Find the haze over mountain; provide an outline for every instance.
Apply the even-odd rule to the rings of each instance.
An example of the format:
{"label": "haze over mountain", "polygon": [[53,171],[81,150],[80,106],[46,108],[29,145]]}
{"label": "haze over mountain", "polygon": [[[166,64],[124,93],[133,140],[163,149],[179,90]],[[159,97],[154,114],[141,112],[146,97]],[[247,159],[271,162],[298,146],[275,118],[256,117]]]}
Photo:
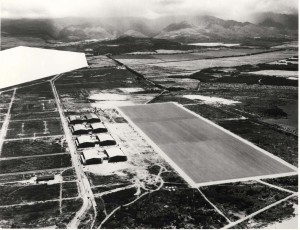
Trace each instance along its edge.
{"label": "haze over mountain", "polygon": [[91,39],[97,39],[101,40],[114,39],[123,36],[161,38],[189,42],[193,41],[230,40],[235,40],[243,38],[255,37],[272,38],[289,38],[293,39],[297,38],[298,20],[298,15],[292,15],[269,13],[261,13],[252,17],[256,23],[244,22],[240,22],[233,20],[225,20],[212,16],[205,15],[191,16],[170,16],[153,19],[131,17],[121,18],[117,17],[111,18],[73,18],[41,19],[2,19],[1,25],[2,29],[2,36],[22,37],[26,36],[50,40],[73,41]]}

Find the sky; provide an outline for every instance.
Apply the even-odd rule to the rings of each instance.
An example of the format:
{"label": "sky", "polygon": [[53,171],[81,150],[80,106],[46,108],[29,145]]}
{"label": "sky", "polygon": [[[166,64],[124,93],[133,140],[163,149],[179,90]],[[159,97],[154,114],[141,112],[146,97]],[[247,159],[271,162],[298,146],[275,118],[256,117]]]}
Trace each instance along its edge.
{"label": "sky", "polygon": [[0,0],[1,4],[1,18],[45,18],[72,17],[76,16],[81,17],[134,17],[157,18],[164,16],[175,15],[190,15],[203,14],[210,15],[222,18],[243,21],[247,21],[252,13],[271,12],[289,14],[298,12],[298,0]]}

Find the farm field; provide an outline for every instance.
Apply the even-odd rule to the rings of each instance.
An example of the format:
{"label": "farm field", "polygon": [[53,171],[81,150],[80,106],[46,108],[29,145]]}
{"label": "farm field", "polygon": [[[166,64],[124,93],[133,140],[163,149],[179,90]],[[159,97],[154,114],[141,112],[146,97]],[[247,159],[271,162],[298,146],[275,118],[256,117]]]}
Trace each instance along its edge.
{"label": "farm field", "polygon": [[60,119],[59,114],[57,111],[50,112],[46,111],[48,112],[29,112],[23,113],[11,114],[11,116],[10,120],[14,121],[17,120],[33,120],[38,119],[42,120],[46,118],[45,117],[48,119]]}
{"label": "farm field", "polygon": [[116,65],[116,63],[111,59],[103,55],[98,55],[100,56],[95,56],[87,57],[87,60],[90,68],[94,68],[111,67],[115,67]]}
{"label": "farm field", "polygon": [[54,100],[50,100],[30,101],[20,100],[16,100],[13,104],[11,113],[13,114],[28,113],[48,112],[56,111],[56,106]]}
{"label": "farm field", "polygon": [[[260,151],[230,135],[222,131],[171,103],[166,104],[161,104],[119,107],[119,109],[129,117],[136,126],[140,129],[177,165],[181,168],[188,177],[195,184],[219,182],[228,180],[245,178],[250,177],[259,177],[270,176],[273,174],[282,174],[295,173],[294,169],[286,163],[282,163],[264,154]],[[215,162],[220,162],[219,167]],[[211,154],[212,150],[214,154]]]}
{"label": "farm field", "polygon": [[15,121],[11,121],[9,124],[8,131],[6,137],[7,139],[16,138],[22,138],[31,137],[42,136],[57,135],[61,135],[63,134],[60,120],[48,120],[44,119],[42,120],[35,120]]}
{"label": "farm field", "polygon": [[0,186],[0,199],[1,205],[8,205],[24,203],[36,201],[49,200],[54,199],[58,199],[59,197],[59,193],[60,185],[58,184],[49,185],[45,184],[37,185],[24,185],[20,184],[22,185],[4,185]]}
{"label": "farm field", "polygon": [[42,170],[58,168],[63,168],[72,166],[71,159],[69,154],[65,154],[61,155],[50,156],[32,157],[24,157],[21,159],[17,159],[1,160],[0,163],[0,174],[4,174],[17,173],[29,171]]}
{"label": "farm field", "polygon": [[[280,59],[291,57],[297,54],[294,50],[287,50],[285,51],[278,51],[266,53],[257,54],[248,56],[234,57],[227,57],[212,59],[205,59],[204,56],[202,60],[200,55],[198,60],[190,60],[182,61],[179,57],[179,61],[170,61],[154,63],[150,63],[151,59],[146,59],[145,63],[142,63],[143,59],[116,59],[119,61],[127,65],[131,68],[138,72],[143,74],[147,77],[163,77],[175,75],[186,74],[190,74],[199,70],[207,68],[220,67],[230,67],[246,65],[253,65],[261,63],[271,62]],[[174,55],[175,60],[177,55]],[[187,55],[193,55],[191,54],[184,54]]]}
{"label": "farm field", "polygon": [[4,142],[2,150],[1,157],[10,157],[29,156],[58,153],[62,153],[66,151],[66,144],[63,137],[58,137],[54,138],[46,138],[30,139],[7,141]]}
{"label": "farm field", "polygon": [[0,207],[0,218],[4,222],[2,226],[6,228],[40,228],[52,226],[57,226],[61,228],[66,228],[68,223],[72,219],[75,214],[75,212],[79,210],[82,205],[82,198],[78,198],[74,199],[68,200],[63,200],[61,208],[62,213],[60,213],[60,201],[51,201],[42,203],[38,203],[29,205],[16,206],[6,207]]}

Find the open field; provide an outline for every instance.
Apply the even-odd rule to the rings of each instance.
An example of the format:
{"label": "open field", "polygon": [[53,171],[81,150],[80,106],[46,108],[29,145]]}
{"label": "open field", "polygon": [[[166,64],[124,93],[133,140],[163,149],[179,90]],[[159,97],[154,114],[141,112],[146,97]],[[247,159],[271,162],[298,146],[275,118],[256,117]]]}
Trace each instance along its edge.
{"label": "open field", "polygon": [[61,121],[59,120],[49,120],[43,119],[45,120],[34,120],[16,121],[12,121],[9,123],[8,130],[6,137],[8,139],[13,138],[17,138],[34,137],[39,136],[58,135],[63,134],[62,130]]}
{"label": "open field", "polygon": [[261,213],[250,219],[246,220],[236,226],[232,229],[244,229],[248,228],[255,229],[264,229],[262,228],[271,229],[296,229],[298,224],[298,198],[294,197],[284,202]]}
{"label": "open field", "polygon": [[77,197],[78,195],[78,190],[77,183],[75,182],[66,182],[62,184],[62,198],[64,198]]}
{"label": "open field", "polygon": [[29,113],[48,112],[56,111],[56,105],[54,100],[40,100],[28,101],[22,100],[18,100],[14,102],[12,108],[12,114]]}
{"label": "open field", "polygon": [[278,178],[273,178],[262,180],[264,181],[271,184],[282,187],[286,189],[288,189],[297,192],[298,190],[298,176],[290,176],[292,177]]}
{"label": "open field", "polygon": [[190,113],[173,104],[169,103],[167,104],[160,104],[120,107],[119,109],[129,117],[136,126],[140,129],[177,165],[178,165],[192,182],[196,184],[211,183],[235,179],[270,176],[274,174],[295,173],[295,170],[285,162],[283,163],[267,155],[260,150],[251,146]]}
{"label": "open field", "polygon": [[185,188],[183,189],[178,189],[171,191],[167,187],[163,187],[162,189],[152,194],[148,194],[129,206],[123,206],[104,224],[103,228],[107,228],[111,229],[116,228],[135,228],[139,229],[174,228],[181,228],[198,229],[203,228],[207,229],[212,228],[222,228],[226,223],[226,219],[214,210],[204,199],[196,189]]}
{"label": "open field", "polygon": [[[143,63],[143,59],[118,59],[118,61],[127,65],[131,68],[147,77],[151,77],[151,78],[171,76],[182,75],[190,75],[195,72],[205,68],[222,67],[230,67],[248,65],[252,65],[269,62],[294,56],[297,52],[290,50],[284,51],[278,51],[247,56],[233,57],[227,57],[211,59],[202,59],[200,54],[199,59],[195,60],[178,61],[174,60],[175,61],[158,62],[154,63],[154,60],[150,59],[146,59],[145,63]],[[183,54],[186,55],[192,55],[190,54]],[[176,60],[176,55],[174,57]]]}
{"label": "open field", "polygon": [[13,91],[7,91],[5,92],[1,92],[0,97],[0,103],[10,103],[11,99],[11,98],[13,95]]}
{"label": "open field", "polygon": [[201,187],[201,189],[208,198],[212,202],[221,209],[230,220],[235,221],[261,209],[262,208],[286,197],[291,194],[286,192],[278,190],[274,188],[270,188],[263,184],[254,181],[250,181],[246,183],[239,182],[237,183],[224,184],[205,187]]}
{"label": "open field", "polygon": [[35,139],[31,140],[31,139],[26,140],[6,141],[4,142],[1,157],[9,157],[28,156],[39,155],[57,153],[61,153],[66,151],[66,144],[63,138],[63,137],[59,138],[45,138]]}
{"label": "open field", "polygon": [[49,156],[44,156],[40,157],[28,158],[25,157],[21,159],[1,160],[0,163],[0,174],[10,173],[23,172],[36,170],[40,170],[56,168],[61,168],[68,167],[72,165],[70,155],[68,154],[63,154],[65,155]]}
{"label": "open field", "polygon": [[298,165],[298,137],[280,132],[273,128],[266,126],[247,120],[232,120],[230,121],[219,121],[218,124],[224,128],[238,135],[247,140],[268,151],[288,162],[296,166]]}
{"label": "open field", "polygon": [[39,120],[45,119],[45,116],[48,119],[60,119],[59,114],[57,111],[46,111],[44,112],[29,112],[23,113],[11,114],[11,116],[10,120],[28,120],[41,119]]}
{"label": "open field", "polygon": [[40,100],[49,100],[54,98],[50,83],[48,82],[42,82],[37,84],[31,85],[28,84],[22,88],[19,88],[16,93],[16,99],[25,100],[23,101],[30,100],[35,100],[33,101]]}
{"label": "open field", "polygon": [[67,167],[69,168],[50,169],[46,169],[48,170],[42,169],[37,171],[29,172],[23,172],[8,174],[4,174],[0,175],[0,183],[9,183],[13,182],[24,181],[29,180],[36,176],[40,176],[53,175],[61,174],[63,178],[64,181],[67,181],[76,180],[76,176],[75,174],[69,175],[63,175],[68,172],[72,172],[73,168],[71,167]]}
{"label": "open field", "polygon": [[55,228],[55,226],[61,228],[65,228],[69,222],[74,216],[76,211],[80,209],[82,205],[82,201],[79,197],[78,199],[64,200],[62,202],[62,213],[60,213],[60,208],[59,201],[50,201],[48,202],[29,205],[16,206],[0,208],[1,227],[8,228],[39,228],[48,227]]}
{"label": "open field", "polygon": [[59,197],[59,191],[60,185],[58,184],[49,185],[45,184],[37,185],[24,185],[20,184],[22,185],[1,185],[0,188],[0,201],[1,205],[7,205],[24,203],[36,201],[41,201],[45,200],[58,199]]}
{"label": "open field", "polygon": [[107,57],[103,55],[101,55],[97,56],[87,57],[87,60],[90,68],[94,68],[111,67],[115,67],[116,65],[116,63],[114,61]]}

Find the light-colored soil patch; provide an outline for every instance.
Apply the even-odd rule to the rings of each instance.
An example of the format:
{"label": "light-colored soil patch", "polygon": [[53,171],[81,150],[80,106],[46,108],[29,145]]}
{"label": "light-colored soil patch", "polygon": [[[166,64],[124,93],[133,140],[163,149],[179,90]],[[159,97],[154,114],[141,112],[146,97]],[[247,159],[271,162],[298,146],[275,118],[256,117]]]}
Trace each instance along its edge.
{"label": "light-colored soil patch", "polygon": [[101,101],[123,101],[127,100],[127,96],[125,95],[116,94],[110,93],[100,93],[98,94],[94,94],[89,97],[90,100]]}
{"label": "light-colored soil patch", "polygon": [[205,96],[199,95],[183,95],[184,98],[186,98],[194,100],[198,100],[202,101],[206,104],[221,104],[228,105],[240,103],[241,102],[237,101],[222,98],[214,97]]}
{"label": "light-colored soil patch", "polygon": [[141,92],[145,90],[142,88],[120,88],[118,89],[125,93],[130,93]]}
{"label": "light-colored soil patch", "polygon": [[248,72],[246,74],[260,75],[271,76],[286,77],[290,77],[297,78],[298,76],[298,71],[293,71],[277,70],[260,70],[262,71]]}

